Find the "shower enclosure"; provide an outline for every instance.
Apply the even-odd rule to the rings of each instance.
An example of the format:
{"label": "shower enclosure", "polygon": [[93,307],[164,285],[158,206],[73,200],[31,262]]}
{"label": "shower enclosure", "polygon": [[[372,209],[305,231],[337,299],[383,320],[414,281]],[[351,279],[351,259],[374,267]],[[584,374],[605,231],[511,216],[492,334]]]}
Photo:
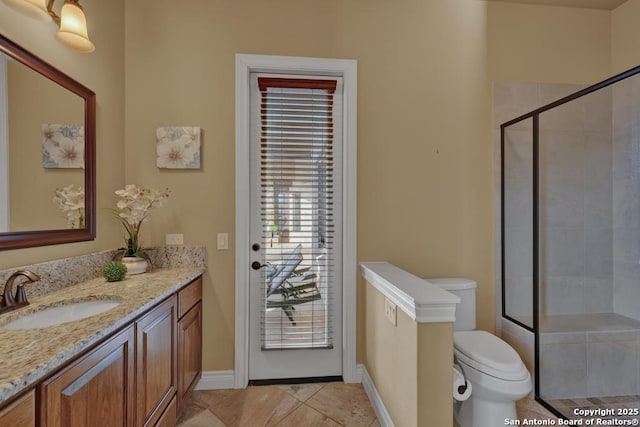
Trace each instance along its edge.
{"label": "shower enclosure", "polygon": [[534,333],[535,398],[558,415],[568,418],[580,418],[573,413],[576,408],[621,408],[614,418],[636,418],[640,400],[640,66],[598,84],[584,89],[501,125],[502,319]]}

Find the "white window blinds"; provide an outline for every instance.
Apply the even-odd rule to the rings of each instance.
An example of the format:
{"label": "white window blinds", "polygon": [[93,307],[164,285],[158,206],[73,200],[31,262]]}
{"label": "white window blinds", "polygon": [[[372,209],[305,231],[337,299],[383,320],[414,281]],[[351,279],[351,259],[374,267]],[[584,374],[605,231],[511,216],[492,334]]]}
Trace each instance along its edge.
{"label": "white window blinds", "polygon": [[333,298],[332,289],[334,258],[332,251],[334,238],[333,207],[333,156],[334,118],[333,99],[336,86],[336,80],[325,80],[258,77],[258,84],[261,96],[260,109],[260,157],[262,244],[266,266],[263,279],[265,297],[262,316],[262,349],[331,348],[332,327],[329,314]]}

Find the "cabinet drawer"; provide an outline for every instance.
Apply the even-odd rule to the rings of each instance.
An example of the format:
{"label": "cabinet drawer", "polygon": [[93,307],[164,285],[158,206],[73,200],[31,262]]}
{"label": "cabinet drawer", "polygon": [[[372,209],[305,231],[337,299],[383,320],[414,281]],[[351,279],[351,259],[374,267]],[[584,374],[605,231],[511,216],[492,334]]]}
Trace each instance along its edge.
{"label": "cabinet drawer", "polygon": [[202,299],[202,277],[199,277],[188,285],[182,289],[178,293],[178,317],[180,318],[186,314],[196,303]]}

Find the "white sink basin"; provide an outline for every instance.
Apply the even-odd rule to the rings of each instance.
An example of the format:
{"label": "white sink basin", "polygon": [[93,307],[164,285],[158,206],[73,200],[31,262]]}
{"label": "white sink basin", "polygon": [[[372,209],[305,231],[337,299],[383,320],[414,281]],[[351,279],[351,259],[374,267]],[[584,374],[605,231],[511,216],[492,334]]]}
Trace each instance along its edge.
{"label": "white sink basin", "polygon": [[120,304],[120,301],[114,300],[89,300],[91,301],[73,302],[44,309],[21,317],[1,327],[5,329],[13,330],[20,329],[33,329],[42,328],[79,320],[99,314],[111,309]]}

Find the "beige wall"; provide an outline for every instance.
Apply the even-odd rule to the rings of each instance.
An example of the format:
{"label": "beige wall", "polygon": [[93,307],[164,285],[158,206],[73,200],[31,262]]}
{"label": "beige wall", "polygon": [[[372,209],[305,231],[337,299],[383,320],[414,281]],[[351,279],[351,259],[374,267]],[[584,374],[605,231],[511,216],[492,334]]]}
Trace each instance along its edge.
{"label": "beige wall", "polygon": [[640,16],[640,0],[628,0],[623,4],[612,12],[612,34],[611,41],[612,73],[619,73],[640,65],[640,28],[638,25],[638,16]]}
{"label": "beige wall", "polygon": [[[113,248],[120,244],[120,227],[99,209],[112,206],[116,200],[112,192],[124,184],[124,111],[124,33],[123,0],[111,0],[107,2],[95,0],[83,0],[82,4],[88,17],[89,33],[96,46],[96,51],[89,55],[78,53],[62,45],[54,37],[56,25],[39,22],[17,13],[0,2],[0,32],[91,89],[96,93],[97,107],[97,200],[98,214],[97,239],[91,242],[75,243],[47,247],[4,251],[0,254],[0,268],[6,268]],[[42,202],[47,205],[51,204],[51,197]],[[36,160],[41,164],[41,158]]]}
{"label": "beige wall", "polygon": [[591,84],[610,76],[611,38],[611,11],[526,5],[497,2],[488,2],[488,53],[489,75],[491,81],[507,81]]}
{"label": "beige wall", "polygon": [[453,404],[451,394],[453,354],[453,323],[417,323],[398,308],[395,326],[384,316],[385,296],[367,282],[366,289],[366,351],[365,364],[368,372],[394,424],[400,426],[451,426],[453,414]]}
{"label": "beige wall", "polygon": [[420,323],[418,327],[417,341],[418,345],[418,372],[417,376],[418,388],[418,425],[426,427],[433,426],[448,426],[452,420],[453,412],[452,386],[453,382],[453,323]]}
{"label": "beige wall", "polygon": [[384,295],[367,282],[366,287],[366,351],[365,364],[368,372],[387,410],[395,425],[402,426],[418,426],[418,325],[401,310],[397,308],[397,326],[393,325],[384,315],[385,299]]}

